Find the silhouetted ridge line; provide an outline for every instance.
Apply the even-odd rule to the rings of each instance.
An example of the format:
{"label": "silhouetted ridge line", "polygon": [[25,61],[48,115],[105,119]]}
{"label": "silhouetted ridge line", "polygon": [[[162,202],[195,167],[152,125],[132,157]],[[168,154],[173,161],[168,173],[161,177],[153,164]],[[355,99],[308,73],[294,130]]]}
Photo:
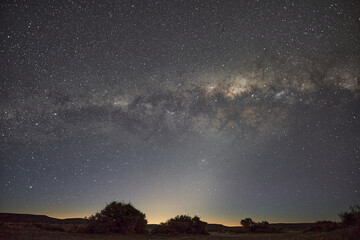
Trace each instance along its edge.
{"label": "silhouetted ridge line", "polygon": [[20,222],[27,223],[31,222],[35,223],[47,223],[68,224],[80,224],[85,223],[88,221],[86,219],[82,218],[74,218],[60,219],[49,217],[45,215],[26,214],[6,213],[0,213],[0,222]]}

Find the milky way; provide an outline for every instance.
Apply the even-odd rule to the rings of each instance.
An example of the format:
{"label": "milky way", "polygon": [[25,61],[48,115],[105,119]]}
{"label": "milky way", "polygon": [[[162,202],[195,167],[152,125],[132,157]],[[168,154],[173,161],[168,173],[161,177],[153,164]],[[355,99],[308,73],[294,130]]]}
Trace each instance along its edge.
{"label": "milky way", "polygon": [[360,83],[359,4],[351,1],[312,1],[152,1],[97,2],[79,1],[1,2],[1,65],[0,142],[1,146],[0,177],[0,211],[38,213],[61,217],[81,217],[94,213],[113,200],[129,201],[146,213],[150,222],[156,223],[179,214],[198,214],[207,221],[235,225],[244,217],[274,221],[311,221],[336,218],[338,212],[359,201],[360,193],[360,110]]}

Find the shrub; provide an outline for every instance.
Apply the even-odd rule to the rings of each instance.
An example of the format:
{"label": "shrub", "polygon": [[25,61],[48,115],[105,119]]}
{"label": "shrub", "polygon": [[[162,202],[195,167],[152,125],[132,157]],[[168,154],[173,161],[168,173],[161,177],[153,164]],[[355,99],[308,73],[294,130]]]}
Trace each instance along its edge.
{"label": "shrub", "polygon": [[267,221],[264,221],[256,223],[253,227],[253,231],[256,232],[269,232],[270,230],[269,223]]}
{"label": "shrub", "polygon": [[360,226],[360,205],[350,206],[350,211],[348,212],[343,212],[339,214],[339,216],[343,225],[346,226]]}
{"label": "shrub", "polygon": [[250,218],[246,218],[240,221],[241,225],[242,225],[245,232],[252,232],[263,233],[267,233],[278,232],[278,230],[271,228],[270,227],[269,223],[266,221],[259,222],[255,222]]}
{"label": "shrub", "polygon": [[126,234],[139,233],[137,234],[147,233],[146,227],[147,221],[145,218],[145,214],[133,207],[130,203],[126,204],[121,202],[116,202],[114,201],[106,206],[101,212],[96,214],[89,217],[87,226],[85,228],[85,232],[94,233],[119,233]]}
{"label": "shrub", "polygon": [[176,217],[169,220],[165,223],[162,223],[154,228],[151,232],[151,234],[165,234],[169,235],[190,234],[202,234],[204,235],[209,233],[206,231],[206,227],[207,223],[200,220],[201,219],[197,216],[196,216],[192,218],[190,216],[184,215],[176,216]]}
{"label": "shrub", "polygon": [[240,222],[244,229],[244,231],[248,231],[247,232],[251,231],[251,230],[255,224],[255,222],[250,218],[246,218],[242,220],[240,221],[242,222]]}
{"label": "shrub", "polygon": [[341,220],[341,224],[345,227],[352,229],[351,231],[353,231],[356,236],[360,238],[360,205],[350,206],[350,211],[340,213],[339,216]]}

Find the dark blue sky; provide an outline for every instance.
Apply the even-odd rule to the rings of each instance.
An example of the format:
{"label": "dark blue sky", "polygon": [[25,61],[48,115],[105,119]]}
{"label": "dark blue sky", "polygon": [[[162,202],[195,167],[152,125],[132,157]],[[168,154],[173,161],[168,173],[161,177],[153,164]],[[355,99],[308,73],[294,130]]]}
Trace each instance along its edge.
{"label": "dark blue sky", "polygon": [[146,214],[150,223],[157,223],[179,214],[200,215],[205,221],[236,225],[245,217],[273,222],[303,222],[337,218],[337,214],[360,200],[360,113],[359,109],[360,85],[359,3],[354,1],[84,1],[2,1],[0,25],[1,60],[0,77],[0,211],[45,214],[56,217],[81,217],[95,213],[114,200],[129,201]]}

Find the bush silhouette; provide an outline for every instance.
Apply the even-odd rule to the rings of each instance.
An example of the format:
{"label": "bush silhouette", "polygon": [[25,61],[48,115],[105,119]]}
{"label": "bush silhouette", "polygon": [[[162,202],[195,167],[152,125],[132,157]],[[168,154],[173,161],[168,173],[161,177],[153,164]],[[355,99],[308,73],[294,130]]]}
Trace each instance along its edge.
{"label": "bush silhouette", "polygon": [[256,223],[250,218],[246,218],[242,220],[240,221],[242,222],[240,222],[242,226],[243,226],[245,231],[251,231],[251,230]]}
{"label": "bush silhouette", "polygon": [[124,234],[141,233],[147,233],[146,227],[147,225],[147,221],[145,218],[145,214],[141,212],[132,206],[131,203],[126,204],[121,202],[116,202],[114,201],[106,206],[101,212],[96,214],[89,217],[89,220],[85,230],[85,232],[94,233],[120,233]]}
{"label": "bush silhouette", "polygon": [[156,227],[151,231],[151,234],[165,234],[169,235],[190,234],[208,234],[207,230],[206,232],[206,227],[207,223],[200,220],[200,218],[196,216],[192,218],[190,216],[184,215],[179,215],[174,218],[170,219],[165,223],[162,223]]}
{"label": "bush silhouette", "polygon": [[272,232],[276,232],[276,229],[270,228],[270,226],[268,222],[266,221],[259,222],[255,222],[250,218],[246,218],[240,221],[241,225],[242,225],[245,232],[254,232],[263,233],[268,232],[266,233]]}
{"label": "bush silhouette", "polygon": [[340,220],[341,218],[341,223],[345,226],[356,226],[360,227],[360,205],[350,206],[350,211],[348,212],[343,212],[339,214]]}
{"label": "bush silhouette", "polygon": [[256,223],[253,227],[255,232],[269,232],[270,230],[269,223],[266,221],[261,221],[263,222]]}
{"label": "bush silhouette", "polygon": [[353,234],[355,236],[354,239],[360,239],[360,205],[350,206],[350,211],[340,213],[339,216],[341,220],[341,224],[345,227],[347,227]]}

